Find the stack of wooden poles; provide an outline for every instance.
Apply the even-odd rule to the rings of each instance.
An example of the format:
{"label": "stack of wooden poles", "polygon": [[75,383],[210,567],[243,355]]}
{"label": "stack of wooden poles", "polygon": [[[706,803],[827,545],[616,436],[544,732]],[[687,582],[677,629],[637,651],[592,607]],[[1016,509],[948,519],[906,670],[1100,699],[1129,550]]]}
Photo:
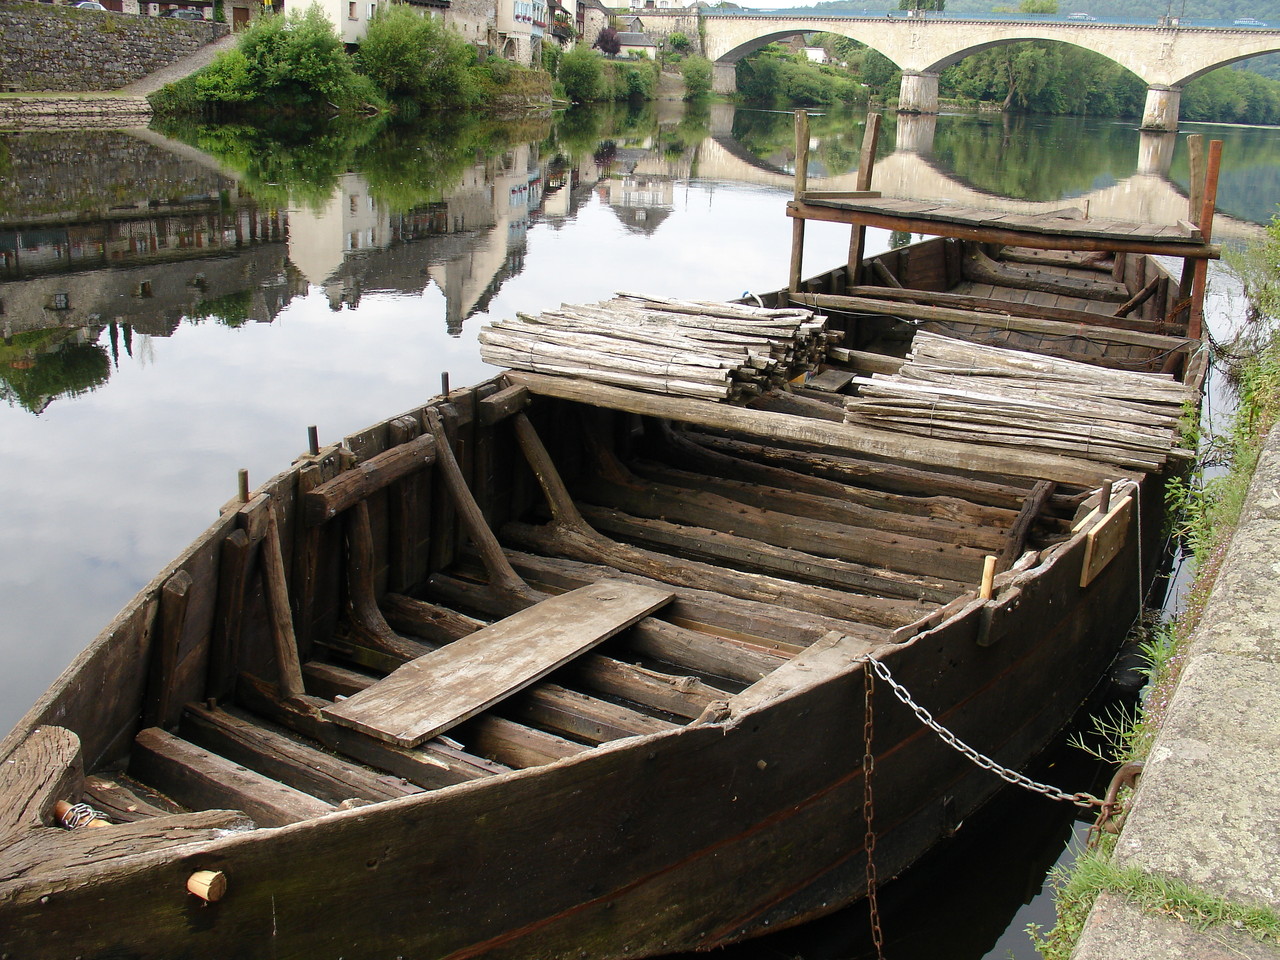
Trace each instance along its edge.
{"label": "stack of wooden poles", "polygon": [[587,305],[563,305],[557,310],[490,323],[480,331],[481,356],[486,362],[532,372],[565,376],[651,392],[723,401],[746,399],[811,371],[824,359],[829,340],[825,318],[803,308],[774,309],[719,302],[678,300],[619,293],[613,300]]}
{"label": "stack of wooden poles", "polygon": [[922,435],[1063,454],[1145,471],[1158,471],[1170,456],[1187,457],[1191,453],[1175,446],[1179,436],[1179,419],[1188,398],[1187,388],[1165,375],[1108,369],[1078,362],[967,342],[920,331],[916,332],[911,354],[896,374],[856,378],[857,395],[846,402],[845,421]]}

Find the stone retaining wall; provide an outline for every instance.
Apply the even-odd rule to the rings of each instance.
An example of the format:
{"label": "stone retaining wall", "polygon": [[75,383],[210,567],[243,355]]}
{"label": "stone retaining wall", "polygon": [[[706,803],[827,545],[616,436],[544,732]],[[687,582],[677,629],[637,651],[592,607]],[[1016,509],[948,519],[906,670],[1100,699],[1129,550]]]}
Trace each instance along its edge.
{"label": "stone retaining wall", "polygon": [[33,96],[20,98],[0,98],[0,129],[11,130],[40,129],[120,128],[149,125],[152,114],[149,103],[143,97],[113,97],[109,96],[78,98],[72,97]]}
{"label": "stone retaining wall", "polygon": [[21,2],[3,2],[0,8],[0,91],[83,91],[116,89],[172,63],[229,32],[228,25],[82,9],[69,6]]}
{"label": "stone retaining wall", "polygon": [[643,9],[619,16],[622,25],[618,29],[624,29],[627,19],[638,16],[643,26],[643,32],[653,39],[664,41],[676,33],[682,33],[690,42],[690,52],[702,53],[702,47],[698,13],[686,11],[659,11]]}

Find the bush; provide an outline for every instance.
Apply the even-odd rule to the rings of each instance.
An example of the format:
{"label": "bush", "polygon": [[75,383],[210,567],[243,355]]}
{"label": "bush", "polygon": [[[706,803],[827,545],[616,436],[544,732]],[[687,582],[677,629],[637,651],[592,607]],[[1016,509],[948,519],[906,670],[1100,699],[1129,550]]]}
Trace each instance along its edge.
{"label": "bush", "polygon": [[670,49],[683,54],[688,52],[691,46],[691,42],[687,36],[681,32],[674,32],[668,38],[668,45]]}
{"label": "bush", "polygon": [[472,71],[475,59],[472,49],[462,38],[433,17],[419,15],[407,4],[382,5],[372,21],[356,55],[360,71],[390,97],[411,99],[425,106],[435,108],[453,108],[473,106],[482,98]]}
{"label": "bush", "polygon": [[333,26],[314,2],[304,13],[292,12],[287,16],[263,16],[253,21],[241,35],[239,51],[248,61],[249,81],[261,96],[303,103],[344,99],[345,88],[351,85],[354,71]]}
{"label": "bush", "polygon": [[601,99],[638,101],[652,99],[657,86],[659,69],[657,62],[645,59],[622,61],[608,61],[603,64],[605,75],[604,88],[600,95]]}
{"label": "bush", "polygon": [[553,77],[557,76],[559,67],[563,54],[563,50],[557,42],[543,42],[542,47],[541,59],[543,68]]}
{"label": "bush", "polygon": [[559,78],[569,99],[576,103],[588,102],[598,98],[602,84],[602,58],[580,43],[563,57],[560,65]]}
{"label": "bush", "polygon": [[698,56],[690,56],[683,62],[681,70],[686,89],[684,99],[689,100],[708,94],[712,88],[712,65],[706,58]]}

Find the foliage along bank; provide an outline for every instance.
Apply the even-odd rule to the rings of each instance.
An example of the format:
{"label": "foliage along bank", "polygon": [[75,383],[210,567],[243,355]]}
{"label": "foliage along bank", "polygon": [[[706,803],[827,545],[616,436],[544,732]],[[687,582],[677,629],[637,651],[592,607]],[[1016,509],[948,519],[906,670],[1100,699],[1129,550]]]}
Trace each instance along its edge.
{"label": "foliage along bank", "polygon": [[[1236,411],[1222,434],[1199,441],[1202,461],[1207,456],[1227,470],[1206,481],[1202,466],[1187,483],[1171,485],[1168,497],[1181,518],[1176,534],[1194,563],[1195,575],[1183,612],[1172,622],[1155,627],[1142,647],[1148,661],[1148,687],[1135,716],[1110,718],[1102,724],[1112,743],[1112,757],[1116,763],[1146,759],[1178,681],[1186,650],[1197,627],[1242,512],[1257,462],[1268,434],[1280,418],[1280,220],[1274,218],[1262,240],[1228,258],[1242,281],[1249,304],[1248,321],[1241,336],[1218,356],[1237,399]],[[1116,837],[1104,834],[1098,847],[1085,852],[1070,870],[1059,869],[1054,873],[1056,924],[1046,932],[1033,924],[1027,929],[1044,960],[1069,960],[1098,894],[1107,890],[1138,904],[1145,912],[1164,914],[1205,930],[1221,923],[1247,932],[1260,942],[1280,945],[1280,914],[1266,908],[1235,903],[1211,892],[1133,868],[1119,869],[1111,860]]]}
{"label": "foliage along bank", "polygon": [[372,20],[365,39],[355,53],[349,55],[330,22],[314,3],[304,11],[258,17],[241,33],[236,49],[222,53],[202,71],[169,85],[149,98],[157,116],[197,115],[220,119],[248,119],[321,113],[370,114],[392,110],[410,114],[433,109],[470,109],[507,103],[547,103],[551,95],[551,80],[543,71],[529,70],[494,56],[480,62],[473,47],[439,21],[400,4],[385,5]]}
{"label": "foliage along bank", "polygon": [[[566,54],[553,44],[544,46],[542,69],[528,69],[493,55],[480,61],[473,46],[439,21],[402,4],[382,5],[357,50],[349,55],[324,13],[314,4],[304,11],[258,17],[244,30],[235,49],[223,53],[202,70],[159,91],[149,99],[158,116],[203,116],[216,119],[268,119],[284,114],[371,114],[389,111],[413,117],[425,110],[461,110],[548,105],[554,96],[576,102],[654,99],[662,65],[645,57],[614,59],[579,44]],[[687,100],[711,91],[711,65],[704,58],[688,55],[675,43],[665,60],[682,72]]]}

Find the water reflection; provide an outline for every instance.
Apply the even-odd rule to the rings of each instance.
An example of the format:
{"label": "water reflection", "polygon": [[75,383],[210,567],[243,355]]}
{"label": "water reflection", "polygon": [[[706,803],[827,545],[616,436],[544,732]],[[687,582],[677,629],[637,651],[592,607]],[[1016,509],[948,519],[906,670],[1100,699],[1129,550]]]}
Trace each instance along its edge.
{"label": "water reflection", "polygon": [[[333,310],[356,309],[367,292],[419,297],[433,284],[444,297],[446,330],[453,335],[522,269],[530,224],[571,222],[584,202],[596,195],[629,232],[652,237],[672,213],[677,186],[694,178],[748,182],[784,189],[794,169],[793,124],[789,113],[715,107],[689,113],[670,103],[633,108],[572,112],[555,123],[547,118],[508,123],[429,124],[409,129],[381,125],[285,125],[269,131],[245,126],[180,126],[142,136],[120,131],[8,135],[2,139],[8,174],[0,184],[0,290],[5,340],[0,360],[4,397],[37,414],[59,396],[74,397],[108,382],[111,366],[99,344],[105,328],[169,337],[182,321],[238,324],[273,321],[295,296],[321,289]],[[1092,122],[1083,137],[1079,119],[973,116],[887,118],[878,153],[877,186],[890,195],[935,197],[1007,208],[1082,198],[1094,214],[1172,220],[1185,215],[1185,151],[1176,150],[1176,135],[1140,135],[1123,123]],[[1213,132],[1230,140],[1219,197],[1225,211],[1217,232],[1244,236],[1271,216],[1280,186],[1275,132],[1229,128]],[[856,176],[863,126],[862,116],[836,111],[814,115],[810,176],[842,180]]]}

